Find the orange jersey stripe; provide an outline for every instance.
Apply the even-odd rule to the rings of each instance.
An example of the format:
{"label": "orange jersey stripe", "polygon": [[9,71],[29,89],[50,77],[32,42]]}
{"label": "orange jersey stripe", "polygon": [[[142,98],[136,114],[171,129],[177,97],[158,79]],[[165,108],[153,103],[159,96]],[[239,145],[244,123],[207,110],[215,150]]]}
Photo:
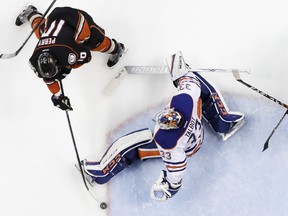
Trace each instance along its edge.
{"label": "orange jersey stripe", "polygon": [[[41,35],[40,30],[40,28],[42,25],[46,20],[47,19],[43,19],[40,24],[34,32],[37,38],[40,39]],[[31,26],[33,30],[34,28],[37,24],[38,24],[41,19],[41,17],[37,17],[32,21]]]}
{"label": "orange jersey stripe", "polygon": [[157,150],[144,150],[138,149],[139,158],[142,160],[150,158],[160,157],[160,152]]}
{"label": "orange jersey stripe", "polygon": [[167,169],[169,170],[174,169],[178,169],[183,168],[187,166],[187,162],[186,162],[182,165],[177,165],[179,166],[175,165],[166,165]]}
{"label": "orange jersey stripe", "polygon": [[109,38],[105,36],[103,41],[104,42],[100,43],[100,45],[95,48],[92,49],[92,51],[106,52],[111,46],[111,42]]}
{"label": "orange jersey stripe", "polygon": [[192,156],[201,148],[202,144],[202,138],[197,145],[191,153],[185,155],[188,157],[191,157]]}
{"label": "orange jersey stripe", "polygon": [[202,114],[202,100],[199,96],[197,103],[197,115],[200,120],[202,116],[201,112]]}
{"label": "orange jersey stripe", "polygon": [[84,17],[80,12],[79,14],[78,21],[76,29],[74,38],[77,44],[78,43],[82,43],[86,40],[91,36],[91,33],[90,28],[87,21],[86,21]]}
{"label": "orange jersey stripe", "polygon": [[54,94],[58,93],[60,91],[60,87],[58,83],[59,82],[54,81],[56,82],[54,82],[50,84],[48,84],[46,83],[51,93]]}

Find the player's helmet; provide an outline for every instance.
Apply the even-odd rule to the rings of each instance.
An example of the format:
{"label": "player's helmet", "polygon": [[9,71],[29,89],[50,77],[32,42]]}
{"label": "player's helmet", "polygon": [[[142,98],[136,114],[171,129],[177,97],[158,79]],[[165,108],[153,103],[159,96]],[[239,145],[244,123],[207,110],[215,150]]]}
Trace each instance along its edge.
{"label": "player's helmet", "polygon": [[178,129],[181,125],[182,115],[178,112],[173,109],[175,108],[168,108],[157,114],[156,119],[156,123],[159,125],[160,129],[168,130],[173,129]]}
{"label": "player's helmet", "polygon": [[58,67],[56,64],[56,60],[51,53],[47,52],[44,52],[39,55],[37,63],[38,65],[38,71],[41,77],[49,79],[55,77],[58,73]]}

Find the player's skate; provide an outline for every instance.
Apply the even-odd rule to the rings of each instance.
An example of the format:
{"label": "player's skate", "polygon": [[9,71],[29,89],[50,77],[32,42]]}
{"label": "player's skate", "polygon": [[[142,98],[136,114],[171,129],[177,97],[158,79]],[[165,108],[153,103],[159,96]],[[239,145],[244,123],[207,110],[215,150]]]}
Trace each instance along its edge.
{"label": "player's skate", "polygon": [[114,39],[113,39],[117,44],[118,45],[118,49],[116,53],[114,54],[110,54],[110,56],[107,63],[108,67],[112,68],[117,64],[119,60],[126,51],[125,46],[121,43],[116,42]]}
{"label": "player's skate", "polygon": [[29,17],[32,13],[38,13],[38,12],[37,8],[32,5],[27,5],[29,6],[26,6],[23,10],[18,16],[15,21],[15,23],[17,26],[21,26],[23,24],[28,21]]}
{"label": "player's skate", "polygon": [[238,114],[239,116],[239,118],[231,123],[230,124],[230,128],[228,132],[226,133],[220,133],[220,137],[221,137],[223,141],[225,141],[234,134],[242,127],[243,127],[245,123],[244,118],[245,120],[244,114],[240,113],[237,113],[236,115]]}

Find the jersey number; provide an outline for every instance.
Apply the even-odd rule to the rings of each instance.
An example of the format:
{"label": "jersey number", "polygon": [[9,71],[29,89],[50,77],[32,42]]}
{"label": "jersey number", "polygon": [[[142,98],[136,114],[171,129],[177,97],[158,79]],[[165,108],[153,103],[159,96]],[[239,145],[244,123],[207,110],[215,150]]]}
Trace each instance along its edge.
{"label": "jersey number", "polygon": [[162,158],[169,160],[171,160],[171,153],[169,152],[165,152],[161,150],[160,153]]}
{"label": "jersey number", "polygon": [[62,28],[65,23],[65,21],[64,20],[60,20],[60,21],[56,26],[56,21],[53,21],[50,26],[49,29],[45,30],[47,31],[40,36],[42,37],[57,36],[58,36],[58,35]]}

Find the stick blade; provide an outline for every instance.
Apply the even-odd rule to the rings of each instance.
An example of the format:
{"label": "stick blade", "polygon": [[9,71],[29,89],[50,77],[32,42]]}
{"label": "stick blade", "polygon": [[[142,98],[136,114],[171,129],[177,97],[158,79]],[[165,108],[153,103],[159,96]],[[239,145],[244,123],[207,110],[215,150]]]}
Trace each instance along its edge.
{"label": "stick blade", "polygon": [[262,152],[264,152],[267,148],[268,150],[269,144],[269,140],[267,140],[264,145]]}
{"label": "stick blade", "polygon": [[18,54],[16,53],[12,53],[8,54],[2,54],[0,55],[0,59],[9,59],[14,57]]}

